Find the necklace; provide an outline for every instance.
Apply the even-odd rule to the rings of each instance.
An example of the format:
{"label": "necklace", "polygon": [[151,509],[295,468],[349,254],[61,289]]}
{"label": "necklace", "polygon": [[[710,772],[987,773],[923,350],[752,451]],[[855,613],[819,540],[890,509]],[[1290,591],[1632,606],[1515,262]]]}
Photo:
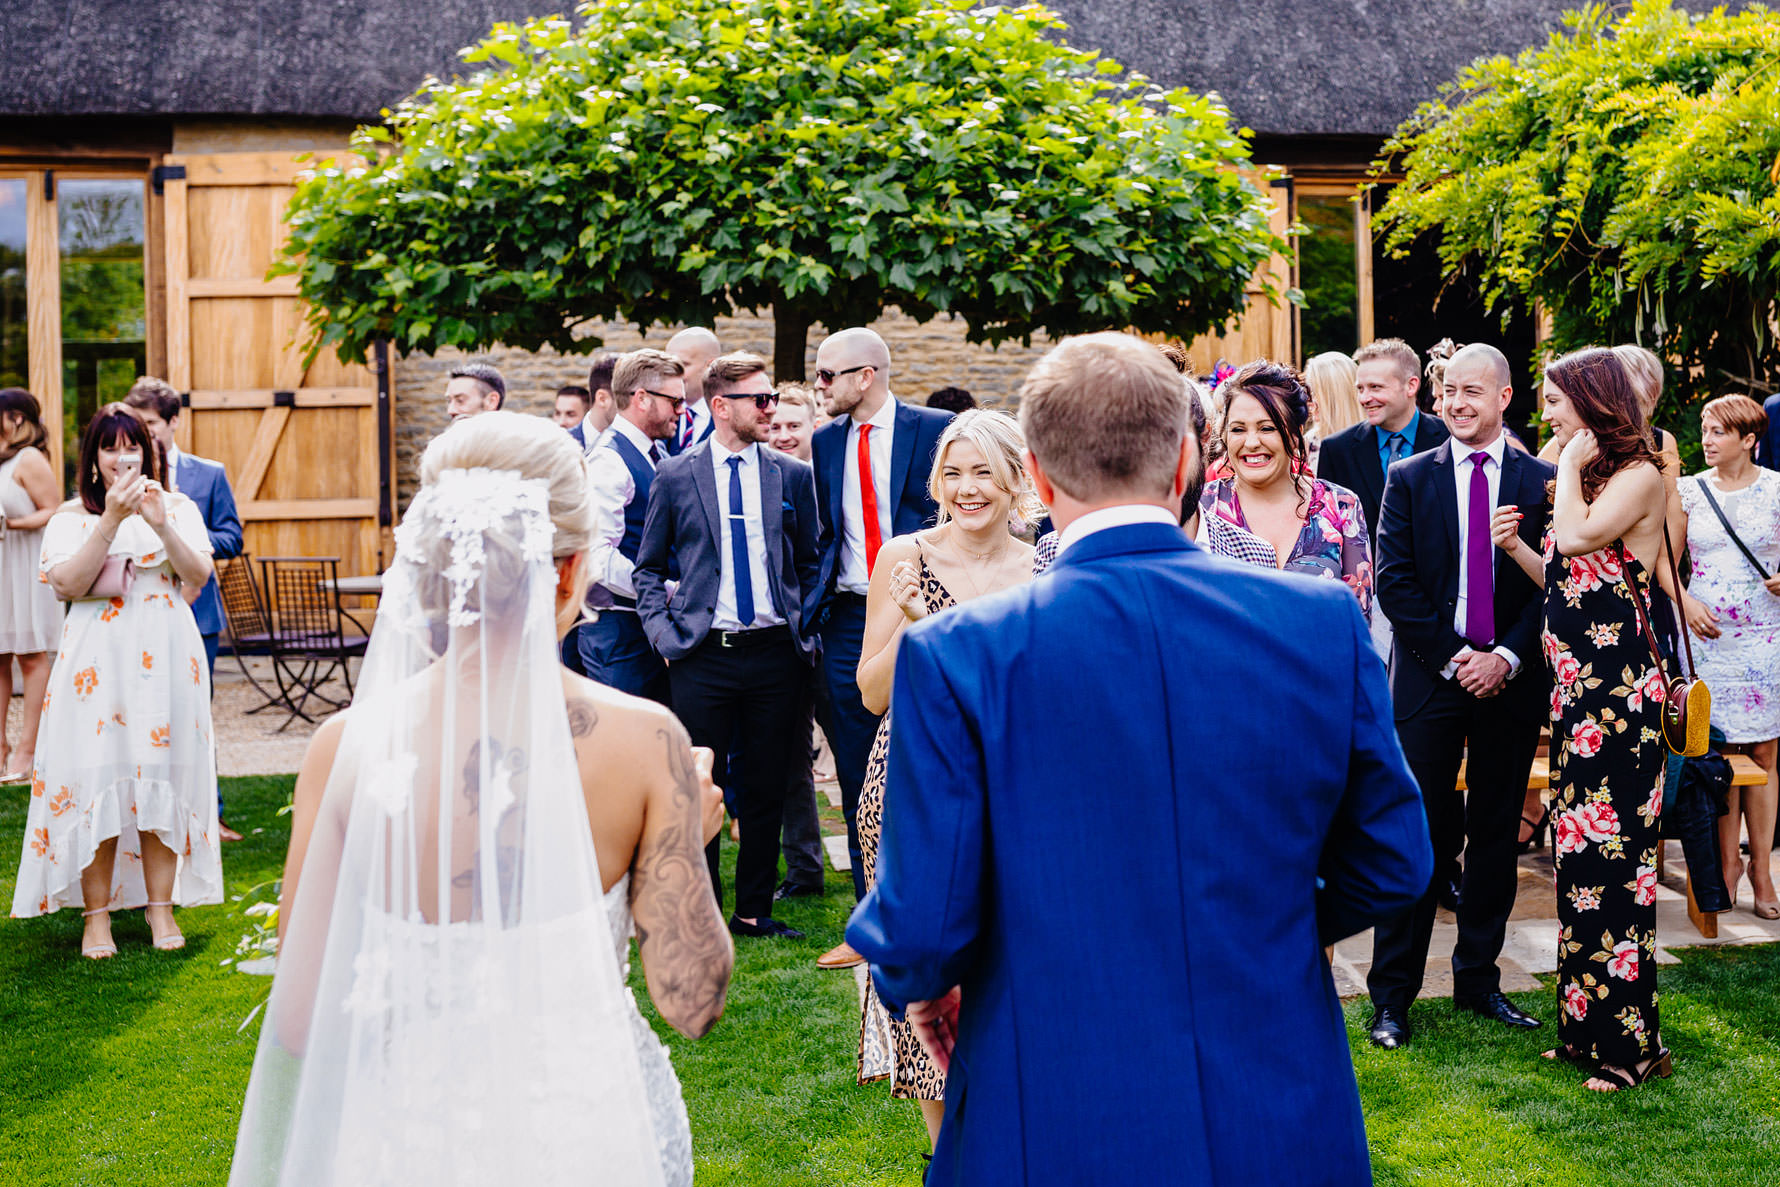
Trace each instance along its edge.
{"label": "necklace", "polygon": [[[966,548],[955,538],[949,535],[945,542],[948,549],[986,569],[989,574],[989,584],[993,584],[995,574],[999,572],[1002,560],[1010,548],[1013,537],[1009,535],[995,547],[984,553],[974,552]],[[970,574],[971,565],[963,564],[956,574],[971,588],[970,598],[982,596],[990,591]]]}

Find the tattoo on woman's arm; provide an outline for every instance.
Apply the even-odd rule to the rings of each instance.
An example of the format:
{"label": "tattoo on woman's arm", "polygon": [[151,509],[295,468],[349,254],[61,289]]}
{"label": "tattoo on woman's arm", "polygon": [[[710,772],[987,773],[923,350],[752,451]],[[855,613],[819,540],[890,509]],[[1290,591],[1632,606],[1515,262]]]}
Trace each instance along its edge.
{"label": "tattoo on woman's arm", "polygon": [[708,1031],[722,1012],[733,955],[712,903],[709,874],[702,855],[699,781],[688,740],[682,730],[659,729],[674,782],[670,823],[638,851],[633,874],[635,921],[651,993],[662,1013],[686,1033],[698,1038]]}

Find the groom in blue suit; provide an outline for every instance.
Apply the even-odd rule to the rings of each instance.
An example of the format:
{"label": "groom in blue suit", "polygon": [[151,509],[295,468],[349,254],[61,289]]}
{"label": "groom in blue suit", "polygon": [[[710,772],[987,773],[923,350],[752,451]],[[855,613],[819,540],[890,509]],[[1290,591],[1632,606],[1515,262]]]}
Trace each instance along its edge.
{"label": "groom in blue suit", "polygon": [[1035,367],[1020,394],[1035,483],[1063,534],[1055,566],[1034,583],[949,609],[906,630],[895,670],[888,780],[877,884],[847,928],[886,1002],[906,1015],[949,1075],[929,1184],[1370,1184],[1369,1159],[1342,1014],[1321,947],[1409,909],[1427,886],[1433,859],[1421,801],[1396,739],[1385,677],[1357,603],[1345,586],[1228,562],[1198,549],[1177,527],[1179,500],[1196,461],[1182,379],[1151,345],[1121,334],[1067,339]]}

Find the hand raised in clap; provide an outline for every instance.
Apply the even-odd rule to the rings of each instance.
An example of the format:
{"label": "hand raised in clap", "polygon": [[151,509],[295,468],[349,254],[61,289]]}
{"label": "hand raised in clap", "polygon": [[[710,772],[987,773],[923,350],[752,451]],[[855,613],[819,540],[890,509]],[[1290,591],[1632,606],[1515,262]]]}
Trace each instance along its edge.
{"label": "hand raised in clap", "polygon": [[918,621],[927,615],[927,605],[920,586],[919,570],[913,562],[904,560],[896,563],[892,570],[890,580],[890,595],[911,622]]}

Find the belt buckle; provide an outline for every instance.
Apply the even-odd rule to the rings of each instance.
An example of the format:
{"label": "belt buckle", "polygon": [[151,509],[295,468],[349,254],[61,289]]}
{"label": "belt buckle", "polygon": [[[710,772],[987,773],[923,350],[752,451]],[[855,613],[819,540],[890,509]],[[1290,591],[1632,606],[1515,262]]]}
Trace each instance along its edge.
{"label": "belt buckle", "polygon": [[732,648],[738,645],[735,639],[740,633],[727,630],[723,630],[719,632],[719,645],[724,648]]}

